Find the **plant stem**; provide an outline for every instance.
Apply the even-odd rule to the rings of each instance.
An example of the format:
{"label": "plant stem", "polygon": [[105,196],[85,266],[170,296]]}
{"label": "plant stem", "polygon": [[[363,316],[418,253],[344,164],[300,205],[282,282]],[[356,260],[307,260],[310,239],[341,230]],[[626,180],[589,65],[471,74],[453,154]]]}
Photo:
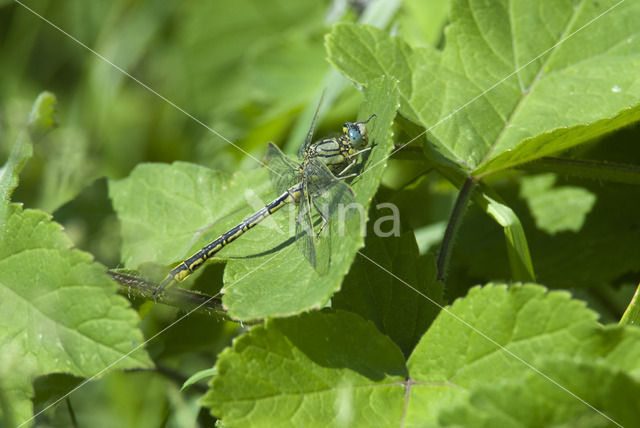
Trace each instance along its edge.
{"label": "plant stem", "polygon": [[538,160],[518,166],[519,169],[535,172],[553,172],[590,179],[636,185],[640,184],[640,167],[633,165],[620,164],[600,161],[563,158],[544,157]]}
{"label": "plant stem", "polygon": [[453,241],[461,223],[464,212],[468,204],[473,189],[477,183],[474,177],[468,177],[463,184],[458,195],[443,238],[437,262],[437,279],[441,281],[445,280],[447,270]]}
{"label": "plant stem", "polygon": [[65,400],[67,405],[67,409],[71,420],[71,423],[74,428],[78,428],[78,425],[74,410],[73,409],[69,398],[68,396]]}

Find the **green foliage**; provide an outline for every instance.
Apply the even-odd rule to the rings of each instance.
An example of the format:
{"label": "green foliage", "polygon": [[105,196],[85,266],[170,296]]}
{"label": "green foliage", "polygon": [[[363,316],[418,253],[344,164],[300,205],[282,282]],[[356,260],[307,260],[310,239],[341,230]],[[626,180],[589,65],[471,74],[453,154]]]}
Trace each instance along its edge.
{"label": "green foliage", "polygon": [[[0,351],[3,356],[0,385],[3,417],[13,425],[29,420],[32,410],[31,399],[34,393],[31,384],[37,376],[60,372],[86,377],[95,377],[114,369],[151,367],[152,363],[141,347],[142,335],[136,327],[138,317],[123,298],[115,295],[116,287],[106,276],[104,267],[94,262],[89,254],[72,249],[72,244],[56,222],[52,222],[48,214],[37,210],[24,210],[17,204],[11,204],[7,200],[18,181],[18,175],[31,155],[32,148],[27,136],[21,134],[8,161],[2,169],[4,194],[0,233],[0,298],[2,305],[0,316]],[[37,98],[28,124],[32,132],[46,132],[52,125],[52,95],[44,93]]]}
{"label": "green foliage", "polygon": [[5,210],[13,192],[17,186],[19,175],[26,163],[33,155],[32,135],[37,139],[53,129],[55,124],[53,116],[56,100],[54,95],[47,92],[43,92],[37,98],[32,108],[26,127],[20,133],[7,161],[0,170],[0,194],[3,203],[1,219],[5,221]]}
{"label": "green foliage", "polygon": [[[236,224],[248,214],[259,209],[275,196],[270,187],[266,169],[228,177],[219,173],[189,164],[174,164],[173,166],[155,165],[141,165],[127,178],[112,184],[110,193],[116,210],[120,213],[124,235],[123,255],[127,267],[135,268],[148,260],[167,264],[178,262],[199,249]],[[331,227],[332,258],[329,273],[322,276],[313,269],[291,241],[290,217],[279,213],[257,227],[240,240],[221,252],[220,261],[241,254],[253,256],[229,261],[225,274],[226,289],[223,301],[234,318],[245,320],[298,313],[304,310],[322,307],[339,287],[357,251],[363,244],[363,238],[359,235],[360,217],[355,215],[344,227],[344,233]],[[377,143],[369,159],[373,164],[383,161],[392,148],[388,130],[395,115],[395,84],[386,80],[367,93],[361,118],[368,117],[373,111],[378,115],[370,138]],[[360,204],[366,208],[377,188],[383,169],[379,167],[360,177],[353,186]],[[144,201],[139,200],[142,193],[146,195]]]}
{"label": "green foliage", "polygon": [[[472,289],[467,297],[440,314],[405,363],[399,348],[369,323],[345,312],[318,312],[291,319],[273,320],[252,329],[221,355],[217,365],[218,373],[201,402],[230,425],[255,426],[314,424],[360,426],[380,425],[387,426],[461,423],[466,426],[476,419],[469,413],[478,407],[486,421],[509,421],[507,411],[526,416],[520,423],[529,427],[549,423],[572,424],[587,420],[600,427],[610,422],[561,388],[558,383],[579,396],[584,393],[590,403],[598,403],[602,411],[615,420],[633,424],[633,403],[638,399],[614,390],[622,386],[626,392],[637,391],[640,382],[627,374],[639,368],[639,332],[635,329],[618,327],[604,328],[595,321],[596,315],[564,292],[547,293],[542,287],[528,284],[507,287],[495,285]],[[526,390],[526,396],[514,398],[525,407],[513,407],[513,398]],[[560,397],[565,407],[560,411],[551,397]],[[595,374],[584,376],[587,367],[592,367]],[[506,407],[504,414],[498,411],[500,405]],[[545,375],[555,379],[557,384],[551,383]],[[613,398],[614,391],[623,401]]]}
{"label": "green foliage", "polygon": [[[328,49],[332,62],[356,83],[363,84],[382,74],[398,79],[402,103],[400,113],[428,130],[430,141],[441,154],[465,170],[484,175],[566,149],[631,123],[640,117],[637,102],[640,92],[635,71],[640,64],[637,54],[640,44],[634,23],[640,12],[638,2],[624,2],[608,13],[604,13],[618,2],[586,2],[576,9],[572,0],[557,2],[517,2],[508,7],[506,3],[497,1],[486,7],[459,1],[452,1],[446,47],[442,52],[429,48],[411,48],[399,38],[391,38],[376,28],[345,24],[336,26],[328,39]],[[447,120],[452,114],[463,109],[458,120]]]}
{"label": "green foliage", "polygon": [[4,415],[11,421],[18,422],[28,419],[31,413],[29,399],[33,394],[31,383],[36,376],[58,372],[64,372],[85,377],[93,377],[114,369],[148,367],[152,364],[141,347],[142,335],[136,327],[139,319],[122,297],[114,295],[117,287],[106,276],[104,267],[92,261],[90,255],[69,248],[71,244],[56,223],[51,222],[47,214],[34,210],[24,210],[12,203],[1,234],[0,257],[0,296],[3,308],[0,318],[0,347],[3,357],[1,388],[7,392],[2,398],[10,413]]}
{"label": "green foliage", "polygon": [[[315,0],[182,3],[118,1],[98,4],[38,2],[33,12],[7,1],[0,10],[0,155],[5,161],[0,177],[0,425],[95,426],[636,426],[640,386],[640,346],[637,290],[640,253],[640,148],[640,80],[640,1],[543,0],[319,2]],[[315,272],[296,246],[293,225],[297,206],[285,207],[229,245],[189,279],[170,290],[174,301],[216,297],[234,323],[149,301],[131,288],[157,283],[176,265],[276,197],[267,168],[260,167],[269,140],[293,154],[300,147],[321,91],[326,92],[315,134],[317,139],[340,131],[342,123],[377,115],[367,125],[372,150],[362,155],[359,175],[349,180],[361,211],[341,223],[333,219],[317,250],[332,257],[328,272]],[[132,281],[111,281],[105,268],[126,268]],[[39,13],[77,41],[35,16]]]}
{"label": "green foliage", "polygon": [[[432,255],[419,256],[418,249],[413,234],[404,234],[397,238],[393,236],[382,238],[370,233],[367,237],[366,246],[356,259],[340,290],[331,301],[334,308],[348,310],[374,322],[379,331],[387,335],[400,347],[404,355],[408,355],[433,320],[439,309],[437,305],[442,303],[442,284],[437,282],[435,261]],[[376,263],[378,269],[371,270],[372,263]],[[380,275],[380,270],[391,274]]]}
{"label": "green foliage", "polygon": [[205,379],[211,378],[212,376],[217,375],[217,371],[216,367],[204,370],[194,373],[190,378],[185,381],[181,389],[181,391],[190,386],[195,384],[199,381]]}
{"label": "green foliage", "polygon": [[[365,426],[373,424],[391,425],[401,417],[403,392],[401,386],[406,373],[401,352],[389,338],[378,332],[373,324],[366,322],[356,315],[339,311],[335,313],[316,312],[291,319],[277,319],[268,321],[265,326],[257,326],[234,342],[234,346],[221,354],[217,365],[218,374],[213,380],[209,393],[203,397],[202,404],[210,408],[227,424],[271,426],[275,424],[293,426],[328,423],[350,425],[356,422]],[[244,387],[247,382],[253,384],[252,388]]]}
{"label": "green foliage", "polygon": [[545,174],[537,176],[527,177],[521,182],[521,196],[527,200],[530,210],[536,221],[536,227],[551,234],[567,230],[577,232],[582,228],[586,216],[592,209],[596,199],[595,195],[583,188],[566,186],[552,189],[556,178],[553,174]]}
{"label": "green foliage", "polygon": [[[356,251],[363,246],[363,238],[359,232],[363,225],[361,216],[354,215],[342,225],[332,225],[329,232],[331,237],[324,243],[330,243],[331,261],[330,272],[321,277],[309,264],[293,244],[275,256],[270,254],[255,258],[231,262],[225,272],[225,283],[234,285],[226,288],[223,301],[228,308],[231,315],[240,319],[263,318],[269,316],[288,315],[312,308],[320,308],[338,290],[354,259]],[[365,97],[359,118],[363,120],[375,112],[377,116],[369,138],[377,143],[368,159],[368,166],[383,163],[391,149],[389,127],[395,115],[397,95],[395,85],[392,81],[386,79],[379,81],[365,92]],[[366,210],[378,187],[383,170],[382,164],[359,176],[353,183],[357,203]],[[285,231],[289,219],[283,219],[282,227]],[[248,275],[254,272],[256,280],[250,280]],[[274,288],[264,287],[268,284],[274,284]],[[280,242],[282,239],[262,242]],[[344,226],[344,231],[339,230],[340,226]],[[246,277],[247,281],[238,282]]]}

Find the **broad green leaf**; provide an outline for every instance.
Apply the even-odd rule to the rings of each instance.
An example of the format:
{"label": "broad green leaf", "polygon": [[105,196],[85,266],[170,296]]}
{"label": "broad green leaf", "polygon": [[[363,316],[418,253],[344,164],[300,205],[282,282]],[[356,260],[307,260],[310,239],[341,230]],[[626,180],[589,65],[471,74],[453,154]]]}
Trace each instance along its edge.
{"label": "broad green leaf", "polygon": [[210,408],[212,413],[228,426],[396,426],[401,418],[404,393],[403,382],[406,375],[403,355],[392,341],[377,331],[372,324],[349,312],[337,311],[336,313],[316,312],[285,319],[268,320],[264,326],[256,326],[235,341],[233,346],[221,354],[216,365],[218,373],[211,382],[211,388],[201,401],[202,405]]}
{"label": "broad green leaf", "polygon": [[595,204],[596,196],[584,188],[569,186],[564,186],[553,188],[556,178],[555,174],[544,174],[536,176],[522,178],[520,196],[526,199],[530,210],[536,222],[537,227],[551,234],[564,231],[572,231],[577,232],[582,228],[586,216]]}
{"label": "broad green leaf", "polygon": [[51,373],[66,373],[83,377],[99,376],[111,370],[130,368],[147,368],[153,366],[144,350],[139,348],[144,338],[136,327],[138,318],[125,299],[115,294],[118,286],[107,277],[104,267],[93,261],[90,255],[70,248],[71,244],[59,225],[51,221],[47,214],[33,210],[23,210],[17,205],[13,204],[8,206],[8,216],[0,231],[0,352],[3,356],[3,363],[0,369],[0,398],[3,402],[3,417],[13,425],[26,421],[31,414],[32,381],[38,376]]}
{"label": "broad green leaf", "polygon": [[[141,264],[152,261],[165,265],[175,263],[190,255],[242,220],[245,216],[260,208],[275,195],[271,192],[266,169],[262,169],[231,175],[188,163],[177,162],[171,165],[161,164],[144,164],[137,166],[128,178],[109,182],[109,193],[122,225],[122,258],[127,268],[138,268]],[[228,250],[237,247],[251,235],[242,238],[220,254],[227,254]]]}
{"label": "broad green leaf", "polygon": [[[332,299],[332,308],[348,310],[374,322],[378,330],[390,337],[400,348],[408,356],[439,311],[442,303],[442,284],[436,281],[436,267],[434,258],[431,254],[420,258],[413,232],[405,233],[398,237],[390,236],[379,236],[375,233],[369,233],[365,243],[365,247],[357,257],[339,292]],[[383,227],[390,227],[377,222],[385,219],[381,216],[371,219],[374,224]]]}
{"label": "broad green leaf", "polygon": [[302,423],[329,426],[435,426],[469,420],[476,410],[482,421],[503,421],[512,412],[536,412],[533,421],[571,422],[580,419],[602,424],[608,421],[575,397],[583,393],[585,399],[624,421],[634,412],[626,405],[637,400],[637,374],[640,367],[640,332],[635,328],[612,326],[604,327],[596,322],[596,314],[565,292],[548,292],[540,286],[528,284],[509,287],[490,285],[474,288],[467,296],[440,313],[409,358],[406,367],[399,349],[376,329],[356,315],[343,312],[318,312],[287,319],[270,320],[237,339],[231,348],[222,353],[216,365],[218,371],[202,403],[226,424],[233,426],[294,426]]}
{"label": "broad green leaf", "polygon": [[[437,414],[444,408],[451,409],[472,397],[475,390],[492,386],[499,382],[513,382],[521,392],[528,388],[527,377],[533,372],[536,376],[547,375],[544,381],[563,385],[566,379],[555,371],[545,373],[546,364],[562,364],[567,360],[573,363],[607,364],[611,370],[632,373],[640,369],[640,333],[637,329],[605,328],[595,322],[597,315],[565,292],[546,292],[542,287],[527,284],[509,287],[489,285],[483,288],[473,288],[465,298],[458,300],[446,311],[442,311],[418,345],[408,361],[410,376],[414,383],[406,420],[408,426],[423,425],[428,421],[435,423]],[[582,372],[582,382],[598,382],[587,372]],[[607,391],[594,391],[598,400],[606,400]],[[561,410],[553,407],[541,408],[545,414],[552,414]],[[519,393],[509,394],[510,403],[517,402]]]}
{"label": "broad green leaf", "polygon": [[[310,265],[294,245],[290,245],[275,254],[270,253],[254,258],[230,261],[225,271],[225,295],[222,302],[228,307],[230,315],[239,319],[251,319],[269,316],[294,314],[306,309],[322,307],[340,287],[344,276],[348,271],[358,249],[362,247],[364,239],[359,231],[364,227],[369,204],[378,187],[387,155],[391,151],[390,126],[395,116],[397,98],[395,83],[387,79],[372,82],[365,92],[365,98],[359,119],[364,120],[374,112],[377,116],[368,126],[370,143],[375,145],[367,159],[361,175],[355,178],[351,183],[359,205],[358,212],[343,224],[333,220],[330,229],[330,239],[318,244],[330,246],[331,258],[330,271],[321,277]],[[242,280],[249,275],[257,280]],[[253,275],[255,271],[261,275]]]}
{"label": "broad green leaf", "polygon": [[583,363],[570,359],[558,359],[545,361],[543,357],[538,368],[542,373],[558,381],[566,390],[553,384],[537,373],[529,372],[521,379],[513,379],[484,385],[473,392],[466,403],[443,412],[438,423],[442,426],[472,426],[476,427],[517,426],[523,427],[566,426],[612,427],[612,422],[626,427],[637,425],[637,408],[640,395],[640,382],[627,374],[598,363]]}
{"label": "broad green leaf", "polygon": [[428,130],[430,141],[443,156],[475,175],[484,175],[566,149],[640,119],[640,86],[636,71],[640,65],[640,39],[636,23],[640,17],[640,3],[633,1],[574,2],[570,0],[531,2],[523,0],[508,2],[504,0],[487,3],[456,0],[451,3],[450,24],[446,33],[445,49],[441,52],[428,48],[411,48],[398,38],[390,38],[383,32],[370,27],[347,25],[336,25],[328,41],[330,59],[347,77],[362,85],[383,74],[398,79],[401,98],[400,113]]}

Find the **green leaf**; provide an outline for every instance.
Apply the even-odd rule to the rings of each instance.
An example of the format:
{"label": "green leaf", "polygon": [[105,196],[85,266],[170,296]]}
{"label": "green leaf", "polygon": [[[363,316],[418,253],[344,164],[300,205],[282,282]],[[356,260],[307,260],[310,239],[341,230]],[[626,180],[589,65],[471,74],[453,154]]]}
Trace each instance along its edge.
{"label": "green leaf", "polygon": [[[38,139],[55,127],[55,122],[53,115],[55,111],[56,98],[51,92],[42,92],[37,98],[33,105],[27,124],[27,129],[22,131],[19,135],[7,162],[0,169],[0,205],[5,207],[10,199],[12,193],[18,184],[18,177],[22,169],[33,153],[32,138]],[[1,212],[4,214],[4,207]],[[0,219],[4,216],[0,214]]]}
{"label": "green leaf", "polygon": [[572,426],[611,427],[614,420],[620,426],[633,426],[637,424],[637,413],[633,410],[637,408],[640,391],[640,382],[627,374],[594,362],[587,363],[561,358],[546,361],[543,359],[537,367],[544,374],[558,381],[566,390],[555,385],[535,372],[529,372],[521,379],[512,379],[484,385],[473,392],[466,403],[443,412],[439,422],[441,426],[472,426],[477,427],[516,426],[527,427],[554,426]]}
{"label": "green leaf", "polygon": [[409,358],[406,371],[400,350],[386,337],[356,315],[343,312],[318,312],[287,319],[270,320],[237,339],[232,347],[222,353],[216,365],[218,372],[201,402],[226,424],[234,426],[284,426],[304,424],[331,426],[437,426],[448,423],[467,425],[476,410],[483,421],[511,421],[509,414],[532,415],[530,426],[548,425],[544,421],[572,422],[580,419],[602,424],[608,420],[575,397],[581,397],[622,421],[629,421],[635,407],[627,404],[637,399],[638,383],[636,374],[640,368],[640,331],[636,328],[598,325],[595,314],[565,292],[547,292],[543,287],[527,284],[509,287],[492,285],[472,289],[468,295],[440,313]]}
{"label": "green leaf", "polygon": [[449,0],[434,0],[427,2],[419,0],[404,0],[402,9],[399,14],[398,21],[403,36],[408,43],[413,46],[420,45],[436,45],[443,35],[443,28],[448,18],[448,12]]}
{"label": "green leaf", "polygon": [[[558,186],[582,187],[595,197],[595,202],[579,232],[567,231],[552,235],[537,228],[525,202],[519,196],[518,186],[502,186],[500,193],[506,201],[506,205],[521,218],[534,264],[537,281],[554,288],[578,287],[584,289],[604,289],[610,284],[637,270],[637,262],[640,258],[640,230],[637,213],[640,208],[640,188],[636,186],[603,186],[598,182],[579,180],[567,180],[558,175]],[[498,230],[476,210],[472,206],[466,217],[454,249],[452,275],[466,275],[458,281],[465,291],[469,284],[510,276],[503,241]]]}
{"label": "green leaf", "polygon": [[322,307],[335,292],[340,289],[343,278],[348,271],[358,249],[364,245],[361,230],[365,223],[369,204],[378,187],[388,154],[391,150],[390,126],[395,116],[397,93],[395,83],[387,78],[372,83],[365,91],[365,98],[359,117],[362,121],[374,113],[378,116],[369,125],[369,141],[374,146],[360,175],[351,182],[356,195],[360,215],[354,215],[342,225],[333,219],[330,228],[330,240],[319,241],[320,245],[326,245],[330,242],[331,263],[329,272],[321,277],[294,246],[290,245],[275,254],[265,254],[259,257],[230,261],[225,271],[225,284],[223,302],[227,307],[231,316],[242,320],[296,314],[303,310]]}
{"label": "green leaf", "polygon": [[400,114],[428,129],[430,141],[442,155],[475,175],[484,175],[566,149],[640,119],[638,74],[633,72],[640,66],[640,39],[635,23],[640,19],[640,2],[603,2],[545,1],[532,3],[527,1],[479,3],[452,1],[445,49],[441,52],[428,48],[412,49],[403,42],[373,28],[343,24],[335,26],[328,40],[330,59],[346,76],[363,85],[382,74],[398,79],[401,98]]}
{"label": "green leaf", "polygon": [[115,294],[118,286],[107,277],[104,267],[94,262],[89,254],[71,249],[71,242],[61,231],[60,225],[51,221],[47,214],[33,210],[23,211],[17,204],[8,205],[8,215],[0,230],[0,300],[2,307],[0,314],[0,352],[3,356],[3,363],[0,369],[0,398],[5,419],[12,422],[12,426],[27,420],[31,414],[32,381],[39,375],[62,372],[83,377],[99,376],[111,370],[130,368],[147,368],[153,366],[144,350],[136,348],[144,341],[141,332],[136,328],[138,318],[125,299]]}
{"label": "green leaf", "polygon": [[[197,165],[181,162],[170,165],[162,164],[144,164],[137,166],[126,179],[109,181],[109,194],[122,225],[122,258],[127,268],[137,268],[145,262],[154,262],[165,265],[177,262],[190,255],[242,220],[246,215],[262,207],[272,196],[266,170],[262,169],[231,175],[211,170]],[[244,238],[223,251],[221,255],[227,255],[229,249],[236,248],[248,239]]]}
{"label": "green leaf", "polygon": [[211,388],[201,401],[202,406],[210,407],[213,415],[220,418],[227,426],[298,426],[302,425],[381,426],[396,426],[402,412],[403,389],[402,383],[406,374],[402,354],[392,341],[378,332],[372,324],[363,320],[356,315],[339,311],[335,313],[315,312],[292,318],[270,320],[263,326],[256,326],[235,341],[233,347],[221,353],[216,365],[219,374],[212,380]]}
{"label": "green leaf", "polygon": [[635,292],[620,321],[621,326],[622,325],[628,324],[633,325],[640,325],[640,285],[638,285]]}
{"label": "green leaf", "polygon": [[216,367],[208,369],[199,371],[194,374],[187,379],[183,384],[181,388],[181,392],[187,388],[192,385],[197,383],[202,380],[217,375],[217,369]]}
{"label": "green leaf", "polygon": [[[572,300],[567,292],[546,292],[543,288],[529,284],[521,286],[489,286],[471,289],[467,297],[457,300],[449,310],[441,312],[416,348],[408,362],[411,379],[416,383],[413,387],[406,420],[408,424],[424,423],[428,420],[435,422],[437,413],[445,407],[451,409],[473,397],[474,392],[494,385],[498,382],[513,382],[518,392],[509,394],[509,403],[519,403],[518,395],[530,386],[525,382],[532,371],[556,388],[567,380],[555,371],[545,372],[546,364],[561,364],[568,359],[574,363],[605,364],[612,370],[620,370],[630,374],[640,368],[640,333],[637,329],[605,328],[595,322],[597,315],[586,308],[582,301]],[[552,402],[550,406],[539,409],[546,415],[563,411],[567,408],[555,408],[560,403]],[[589,382],[598,382],[589,372],[581,372],[581,380]],[[607,391],[595,390],[598,400],[606,399]]]}
{"label": "green leaf", "polygon": [[475,198],[479,206],[501,226],[503,227],[512,278],[517,281],[535,281],[535,274],[527,241],[522,224],[513,210],[501,200],[501,198],[488,186],[482,184],[479,186],[480,192]]}
{"label": "green leaf", "polygon": [[[404,355],[409,355],[440,309],[438,305],[443,304],[442,297],[443,285],[436,281],[436,267],[433,255],[420,257],[413,232],[407,232],[398,237],[389,236],[381,237],[374,233],[368,233],[365,247],[356,259],[344,282],[341,290],[332,299],[332,308],[348,310],[374,322],[378,330],[390,337],[400,348]],[[377,224],[383,217],[371,219]]]}
{"label": "green leaf", "polygon": [[564,186],[553,188],[556,178],[556,174],[544,174],[536,176],[522,178],[520,196],[526,199],[530,210],[536,222],[537,227],[551,234],[564,231],[578,231],[582,228],[586,216],[591,210],[596,200],[596,196],[584,188],[572,186]]}

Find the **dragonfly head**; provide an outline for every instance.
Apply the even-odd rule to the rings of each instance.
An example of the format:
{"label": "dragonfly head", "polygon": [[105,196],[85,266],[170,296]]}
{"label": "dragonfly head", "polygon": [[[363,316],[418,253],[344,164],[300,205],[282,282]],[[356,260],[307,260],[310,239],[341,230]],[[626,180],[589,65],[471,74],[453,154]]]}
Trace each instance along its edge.
{"label": "dragonfly head", "polygon": [[376,115],[372,114],[366,121],[354,122],[346,122],[343,126],[343,130],[344,134],[348,137],[349,141],[356,150],[367,145],[368,141],[367,129],[365,125]]}

